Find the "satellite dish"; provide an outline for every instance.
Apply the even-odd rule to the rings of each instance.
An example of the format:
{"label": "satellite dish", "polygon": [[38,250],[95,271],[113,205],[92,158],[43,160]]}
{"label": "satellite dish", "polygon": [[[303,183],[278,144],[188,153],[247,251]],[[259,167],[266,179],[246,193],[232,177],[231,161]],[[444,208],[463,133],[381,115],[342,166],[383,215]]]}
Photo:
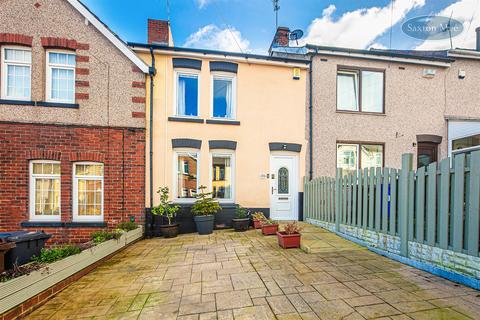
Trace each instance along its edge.
{"label": "satellite dish", "polygon": [[288,38],[289,36],[289,40],[295,40],[298,46],[298,41],[304,34],[304,32],[302,30],[298,29],[295,30],[289,33]]}

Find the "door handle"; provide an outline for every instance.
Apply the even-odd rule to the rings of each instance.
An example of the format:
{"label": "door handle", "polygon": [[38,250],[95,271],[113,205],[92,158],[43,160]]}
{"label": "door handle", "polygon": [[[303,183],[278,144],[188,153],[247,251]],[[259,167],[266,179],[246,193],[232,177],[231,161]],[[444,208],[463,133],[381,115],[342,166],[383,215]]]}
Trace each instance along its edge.
{"label": "door handle", "polygon": [[271,188],[272,196],[274,194],[274,190],[278,190],[276,188],[272,187]]}

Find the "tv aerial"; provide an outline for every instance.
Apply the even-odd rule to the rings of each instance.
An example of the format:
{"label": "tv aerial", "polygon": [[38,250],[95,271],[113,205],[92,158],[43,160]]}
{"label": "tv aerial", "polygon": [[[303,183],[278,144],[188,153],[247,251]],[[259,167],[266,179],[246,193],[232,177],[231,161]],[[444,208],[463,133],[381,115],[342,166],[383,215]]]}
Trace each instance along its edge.
{"label": "tv aerial", "polygon": [[298,29],[295,30],[290,32],[288,36],[289,40],[296,41],[297,46],[298,44],[298,40],[303,37],[304,33],[302,30]]}

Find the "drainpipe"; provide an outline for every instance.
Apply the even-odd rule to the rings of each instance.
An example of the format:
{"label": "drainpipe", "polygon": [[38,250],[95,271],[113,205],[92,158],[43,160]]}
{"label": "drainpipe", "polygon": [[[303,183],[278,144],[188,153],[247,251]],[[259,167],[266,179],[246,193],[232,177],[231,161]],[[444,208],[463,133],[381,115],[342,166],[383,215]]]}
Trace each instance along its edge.
{"label": "drainpipe", "polygon": [[313,180],[313,95],[312,91],[313,87],[312,70],[313,66],[313,58],[317,55],[318,51],[316,49],[315,53],[312,54],[310,58],[309,67],[309,180]]}
{"label": "drainpipe", "polygon": [[150,83],[150,103],[149,112],[150,116],[149,123],[149,128],[150,132],[149,137],[149,179],[150,179],[149,184],[149,188],[150,208],[154,207],[153,206],[153,101],[154,77],[156,73],[155,64],[155,60],[154,51],[152,47],[150,47],[150,50],[152,65],[149,69]]}

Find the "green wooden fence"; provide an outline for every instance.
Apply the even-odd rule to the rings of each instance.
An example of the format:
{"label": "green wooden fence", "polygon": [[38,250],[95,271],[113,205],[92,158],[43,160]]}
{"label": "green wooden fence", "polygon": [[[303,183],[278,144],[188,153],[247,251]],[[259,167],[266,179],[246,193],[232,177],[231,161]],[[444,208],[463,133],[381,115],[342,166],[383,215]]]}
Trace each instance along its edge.
{"label": "green wooden fence", "polygon": [[480,185],[480,150],[468,155],[462,154],[456,155],[453,160],[449,158],[414,171],[412,167],[413,154],[405,154],[402,158],[402,169],[380,168],[371,168],[344,174],[341,169],[337,169],[336,177],[320,177],[304,183],[304,216],[310,219],[335,224],[335,229],[340,232],[340,225],[352,226],[400,238],[400,253],[408,257],[408,242],[410,241],[463,253],[473,256],[479,256],[479,235]]}

